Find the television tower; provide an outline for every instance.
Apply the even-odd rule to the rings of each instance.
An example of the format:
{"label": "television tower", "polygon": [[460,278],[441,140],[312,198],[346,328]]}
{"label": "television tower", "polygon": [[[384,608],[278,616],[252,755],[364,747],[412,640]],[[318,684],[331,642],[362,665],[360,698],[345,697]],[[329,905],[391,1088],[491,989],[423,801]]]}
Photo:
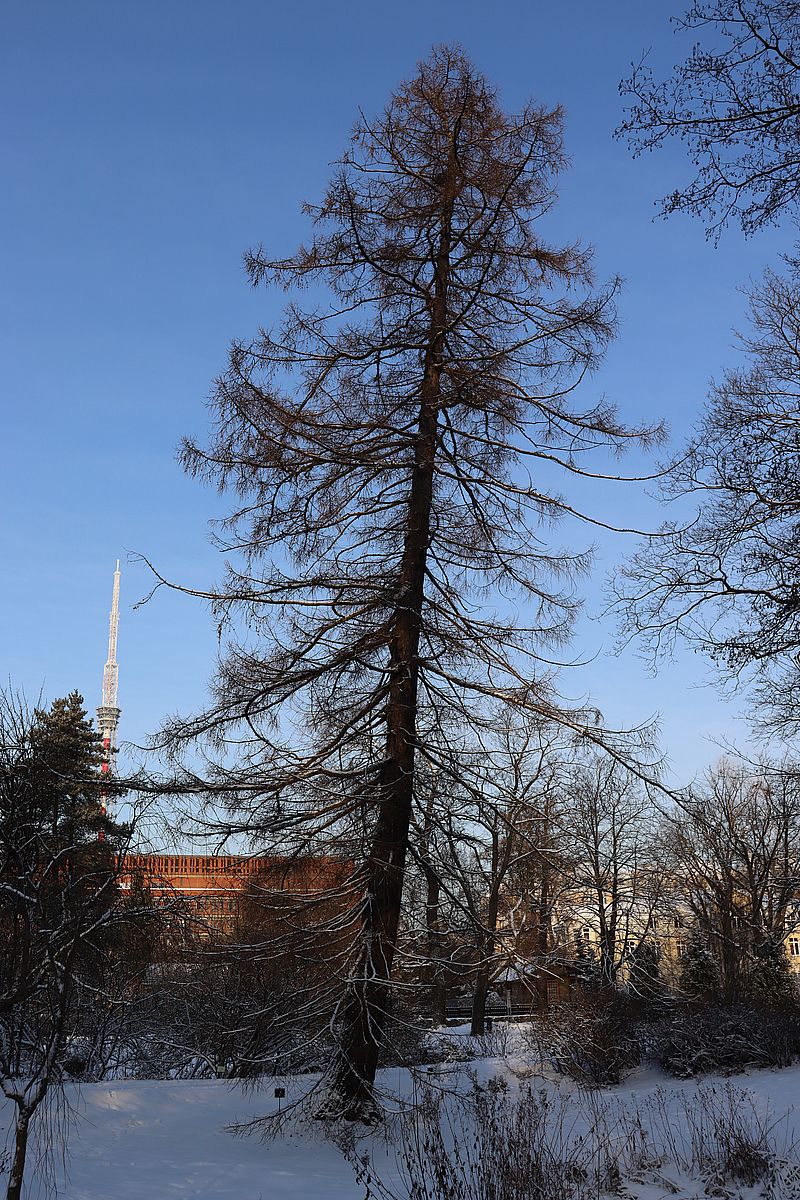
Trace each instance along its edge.
{"label": "television tower", "polygon": [[[102,696],[101,706],[97,710],[97,724],[101,735],[103,756],[101,763],[101,774],[106,775],[110,772],[113,754],[116,748],[117,731],[121,712],[117,702],[118,684],[117,646],[119,613],[120,567],[117,559],[114,578],[111,610],[109,624],[108,654],[103,673]],[[106,793],[104,792],[101,799],[102,813],[106,814]],[[99,837],[104,841],[104,834],[101,829]]]}

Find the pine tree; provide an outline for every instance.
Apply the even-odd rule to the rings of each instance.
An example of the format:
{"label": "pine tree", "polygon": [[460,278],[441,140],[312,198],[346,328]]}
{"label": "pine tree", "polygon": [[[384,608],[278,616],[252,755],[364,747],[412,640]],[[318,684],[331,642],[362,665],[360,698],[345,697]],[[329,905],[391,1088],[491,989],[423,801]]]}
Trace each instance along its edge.
{"label": "pine tree", "polygon": [[84,707],[83,699],[76,690],[67,696],[54,700],[48,709],[35,708],[30,736],[32,798],[42,806],[40,819],[54,845],[58,843],[71,846],[98,841],[99,831],[112,832],[112,823],[103,814],[102,794],[109,784],[101,778],[102,741]]}
{"label": "pine tree", "polygon": [[[100,771],[100,743],[77,692],[31,714],[19,698],[0,693],[0,932],[4,948],[0,960],[0,1088],[16,1107],[14,1146],[6,1200],[20,1200],[31,1120],[64,1073],[64,1049],[86,993],[96,1005],[100,962],[106,953],[108,932],[115,915],[118,830],[102,813],[102,796],[107,785]],[[104,843],[97,839],[101,828],[114,835]]]}
{"label": "pine tree", "polygon": [[646,1007],[663,1000],[665,993],[664,985],[661,977],[659,948],[654,941],[644,940],[637,945],[630,957],[628,976],[628,991],[632,998]]}
{"label": "pine tree", "polygon": [[719,965],[712,949],[707,935],[702,930],[696,930],[691,933],[685,952],[681,961],[680,982],[681,991],[689,1000],[699,1003],[708,1003],[719,999],[722,993],[722,980]]}
{"label": "pine tree", "polygon": [[748,992],[753,1003],[760,1007],[779,1008],[789,1006],[795,1002],[797,995],[783,941],[765,937],[756,945],[748,977]]}

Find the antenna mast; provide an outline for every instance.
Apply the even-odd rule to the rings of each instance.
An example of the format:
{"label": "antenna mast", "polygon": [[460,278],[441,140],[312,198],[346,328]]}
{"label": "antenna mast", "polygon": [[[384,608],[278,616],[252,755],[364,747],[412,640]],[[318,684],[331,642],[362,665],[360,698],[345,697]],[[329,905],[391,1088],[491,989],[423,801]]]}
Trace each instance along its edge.
{"label": "antenna mast", "polygon": [[[108,654],[103,673],[102,696],[101,706],[97,710],[97,723],[102,739],[103,758],[101,764],[101,773],[106,776],[110,771],[113,753],[116,748],[117,732],[121,711],[118,705],[118,677],[117,646],[119,615],[120,567],[117,559],[114,578],[111,610],[109,624]],[[102,811],[104,816],[106,811],[105,802],[107,794],[103,793]],[[100,841],[105,837],[101,830]]]}

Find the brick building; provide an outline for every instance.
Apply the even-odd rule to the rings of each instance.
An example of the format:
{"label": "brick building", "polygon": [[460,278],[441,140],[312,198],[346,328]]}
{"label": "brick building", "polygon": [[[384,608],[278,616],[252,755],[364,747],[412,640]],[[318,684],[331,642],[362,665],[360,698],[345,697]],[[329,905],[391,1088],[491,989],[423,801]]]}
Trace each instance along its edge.
{"label": "brick building", "polygon": [[131,854],[126,856],[120,874],[120,886],[124,891],[136,887],[146,889],[155,904],[173,910],[176,918],[191,923],[200,936],[232,932],[247,910],[260,905],[264,907],[279,905],[282,901],[307,899],[312,907],[326,897],[343,897],[353,865],[347,861],[324,856],[282,857],[195,854]]}

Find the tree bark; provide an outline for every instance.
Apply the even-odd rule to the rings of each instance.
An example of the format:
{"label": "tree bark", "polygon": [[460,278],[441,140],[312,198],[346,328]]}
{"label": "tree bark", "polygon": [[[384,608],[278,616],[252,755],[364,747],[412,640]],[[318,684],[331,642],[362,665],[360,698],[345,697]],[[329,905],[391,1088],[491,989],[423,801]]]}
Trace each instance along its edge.
{"label": "tree bark", "polygon": [[489,973],[487,969],[482,969],[477,976],[473,996],[471,1019],[470,1036],[475,1037],[483,1036],[485,1032],[485,1015],[486,1003],[489,985]]}
{"label": "tree bark", "polygon": [[6,1196],[6,1200],[21,1200],[28,1141],[29,1129],[32,1112],[26,1108],[19,1108],[15,1126],[15,1132],[14,1153]]}
{"label": "tree bark", "polygon": [[485,1035],[485,1010],[493,959],[496,947],[499,904],[499,884],[497,872],[498,840],[495,833],[493,840],[492,853],[492,877],[497,881],[490,896],[486,919],[485,934],[481,948],[481,959],[474,991],[470,1035],[474,1037]]}

